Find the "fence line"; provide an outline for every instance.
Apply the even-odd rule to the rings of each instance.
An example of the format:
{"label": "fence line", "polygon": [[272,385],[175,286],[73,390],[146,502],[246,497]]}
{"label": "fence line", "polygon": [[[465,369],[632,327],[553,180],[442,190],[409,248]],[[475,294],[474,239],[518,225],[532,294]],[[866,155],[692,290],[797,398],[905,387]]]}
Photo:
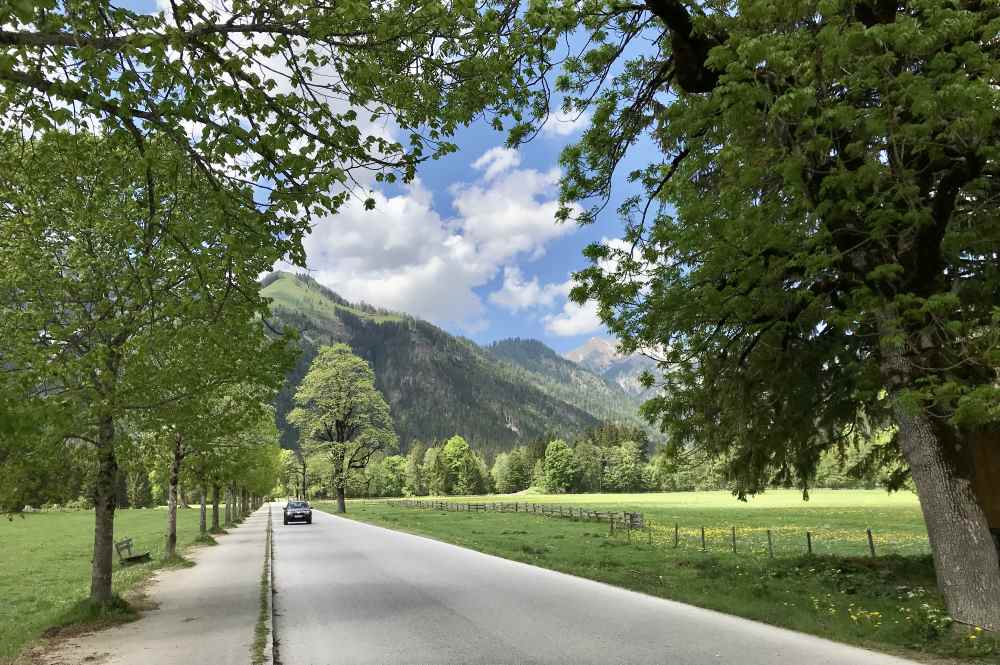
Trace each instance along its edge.
{"label": "fence line", "polygon": [[643,513],[624,511],[599,511],[551,504],[498,502],[490,503],[467,503],[407,499],[386,501],[390,506],[448,511],[455,512],[519,512],[580,521],[605,522],[613,528],[623,528],[627,530],[646,528]]}
{"label": "fence line", "polygon": [[[725,550],[735,554],[757,555],[772,558],[791,555],[837,554],[848,555],[855,551],[853,544],[856,539],[840,529],[830,534],[810,528],[725,527],[682,527],[679,523],[663,524],[646,519],[643,513],[624,511],[601,511],[552,503],[504,502],[480,503],[409,499],[391,499],[384,502],[388,505],[405,508],[478,513],[483,512],[522,513],[580,521],[604,523],[608,525],[610,535],[620,534],[632,542],[643,543],[675,549],[694,549],[698,551]],[[883,538],[877,541],[871,527],[857,534],[857,555],[875,558],[886,550],[913,549],[893,547],[894,543]],[[877,552],[876,541],[883,552]],[[632,532],[641,531],[641,535]]]}

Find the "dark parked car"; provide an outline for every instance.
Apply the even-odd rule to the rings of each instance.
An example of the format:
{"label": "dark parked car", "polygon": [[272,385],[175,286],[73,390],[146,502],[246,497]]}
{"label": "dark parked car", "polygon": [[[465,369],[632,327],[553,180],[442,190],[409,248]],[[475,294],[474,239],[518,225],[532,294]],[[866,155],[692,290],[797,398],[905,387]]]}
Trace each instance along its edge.
{"label": "dark parked car", "polygon": [[283,512],[283,523],[286,525],[293,521],[302,521],[310,525],[312,521],[312,511],[307,501],[288,501],[284,507]]}

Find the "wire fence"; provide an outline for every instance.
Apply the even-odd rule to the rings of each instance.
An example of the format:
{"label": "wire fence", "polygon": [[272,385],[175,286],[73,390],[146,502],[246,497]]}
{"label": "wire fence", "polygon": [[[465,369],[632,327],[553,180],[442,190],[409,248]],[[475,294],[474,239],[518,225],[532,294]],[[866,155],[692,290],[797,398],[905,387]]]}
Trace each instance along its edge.
{"label": "wire fence", "polygon": [[641,512],[596,510],[573,506],[519,502],[472,503],[434,500],[396,499],[383,502],[396,507],[470,513],[492,512],[515,513],[606,524],[610,535],[636,543],[689,552],[726,552],[737,555],[771,557],[788,557],[806,555],[854,556],[915,555],[929,554],[930,550],[926,536],[917,536],[911,533],[873,527],[863,528],[809,528],[794,526],[683,525],[679,522],[666,523],[649,519]]}

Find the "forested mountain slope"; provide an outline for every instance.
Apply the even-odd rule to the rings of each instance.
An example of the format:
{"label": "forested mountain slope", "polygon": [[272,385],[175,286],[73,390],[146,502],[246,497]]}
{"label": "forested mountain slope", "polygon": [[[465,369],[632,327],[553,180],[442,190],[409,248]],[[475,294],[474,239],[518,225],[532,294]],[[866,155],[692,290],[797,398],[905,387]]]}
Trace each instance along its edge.
{"label": "forested mountain slope", "polygon": [[300,331],[303,353],[278,401],[277,409],[284,447],[297,446],[297,433],[284,422],[296,388],[320,346],[340,341],[349,344],[356,354],[369,361],[375,372],[377,385],[389,403],[404,452],[413,440],[434,441],[459,433],[482,452],[494,452],[550,434],[569,437],[605,419],[628,419],[628,397],[587,370],[570,364],[539,342],[529,344],[538,360],[536,367],[513,351],[522,342],[500,343],[485,350],[467,339],[454,336],[431,324],[409,316],[348,302],[308,277],[277,272],[265,278],[263,293],[272,299],[273,325],[289,325]]}

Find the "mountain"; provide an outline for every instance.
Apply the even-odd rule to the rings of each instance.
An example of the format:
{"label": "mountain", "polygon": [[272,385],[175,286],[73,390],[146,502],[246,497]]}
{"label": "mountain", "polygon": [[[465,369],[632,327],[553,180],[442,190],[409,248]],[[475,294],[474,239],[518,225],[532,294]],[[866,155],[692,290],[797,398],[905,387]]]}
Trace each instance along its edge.
{"label": "mountain", "polygon": [[348,301],[306,276],[277,272],[264,279],[262,294],[272,299],[273,325],[290,325],[299,331],[303,352],[276,404],[284,447],[297,446],[297,434],[285,421],[295,390],[321,346],[342,341],[371,363],[380,389],[389,403],[403,452],[414,439],[429,442],[459,434],[488,454],[545,436],[554,435],[570,437],[611,416],[625,418],[630,397],[591,372],[571,363],[540,343],[516,340],[484,349],[469,340],[452,335],[421,319]]}
{"label": "mountain", "polygon": [[619,353],[614,342],[601,337],[593,337],[581,346],[566,353],[565,358],[596,373],[608,382],[617,386],[641,402],[651,397],[655,390],[643,388],[639,377],[646,371],[652,372],[655,376],[656,362],[649,358],[639,354],[623,355]]}
{"label": "mountain", "polygon": [[499,360],[515,366],[522,372],[525,380],[535,385],[548,394],[575,406],[602,420],[619,422],[645,428],[645,422],[638,415],[639,400],[616,384],[607,380],[592,370],[560,355],[539,340],[514,338],[495,342],[485,347],[486,351]]}

